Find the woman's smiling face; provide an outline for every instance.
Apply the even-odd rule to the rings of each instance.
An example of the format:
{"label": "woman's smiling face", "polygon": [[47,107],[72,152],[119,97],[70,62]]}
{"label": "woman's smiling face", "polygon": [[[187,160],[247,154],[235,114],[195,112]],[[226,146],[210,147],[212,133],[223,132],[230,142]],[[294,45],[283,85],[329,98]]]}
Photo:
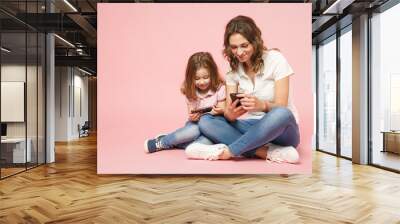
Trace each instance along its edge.
{"label": "woman's smiling face", "polygon": [[239,62],[243,63],[247,63],[250,62],[250,59],[254,52],[254,49],[252,45],[245,37],[238,33],[233,33],[229,38],[229,45],[232,51],[233,55],[237,58]]}

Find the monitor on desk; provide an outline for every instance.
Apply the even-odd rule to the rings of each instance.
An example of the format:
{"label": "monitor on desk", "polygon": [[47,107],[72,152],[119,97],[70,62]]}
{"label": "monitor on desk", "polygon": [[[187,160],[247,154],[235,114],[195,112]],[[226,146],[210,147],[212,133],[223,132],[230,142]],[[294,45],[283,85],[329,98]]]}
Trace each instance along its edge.
{"label": "monitor on desk", "polygon": [[1,123],[1,139],[2,139],[6,138],[7,134],[7,124],[5,123]]}

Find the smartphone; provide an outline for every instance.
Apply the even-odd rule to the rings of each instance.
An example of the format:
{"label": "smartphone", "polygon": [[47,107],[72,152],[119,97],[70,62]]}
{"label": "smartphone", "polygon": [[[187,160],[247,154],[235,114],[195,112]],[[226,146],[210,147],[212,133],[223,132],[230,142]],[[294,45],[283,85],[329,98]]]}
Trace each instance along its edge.
{"label": "smartphone", "polygon": [[193,113],[205,113],[209,112],[214,108],[212,107],[206,107],[208,108],[203,108],[190,111]]}
{"label": "smartphone", "polygon": [[[240,93],[230,93],[230,97],[232,101],[232,104],[236,99],[240,99],[239,100],[243,98],[244,97],[240,97],[236,96]],[[237,107],[241,106],[240,100],[237,105]]]}

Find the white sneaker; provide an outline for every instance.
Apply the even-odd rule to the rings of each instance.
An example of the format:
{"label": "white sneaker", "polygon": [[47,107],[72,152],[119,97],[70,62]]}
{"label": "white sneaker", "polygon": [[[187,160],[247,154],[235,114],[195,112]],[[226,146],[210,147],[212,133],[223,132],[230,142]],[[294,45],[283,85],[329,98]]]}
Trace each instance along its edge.
{"label": "white sneaker", "polygon": [[186,147],[185,152],[187,157],[193,159],[215,160],[218,160],[219,156],[227,146],[224,144],[220,144],[208,145],[200,143],[193,143]]}
{"label": "white sneaker", "polygon": [[267,160],[274,162],[283,163],[281,162],[293,163],[297,163],[299,160],[299,155],[297,151],[294,147],[290,146],[282,146],[271,144],[268,145],[267,156]]}

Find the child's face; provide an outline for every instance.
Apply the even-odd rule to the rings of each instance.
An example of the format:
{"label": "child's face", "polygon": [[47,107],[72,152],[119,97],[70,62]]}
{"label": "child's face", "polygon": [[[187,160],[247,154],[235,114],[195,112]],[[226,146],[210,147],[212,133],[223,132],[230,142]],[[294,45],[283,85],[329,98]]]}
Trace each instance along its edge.
{"label": "child's face", "polygon": [[197,70],[195,76],[195,84],[196,88],[197,88],[204,91],[205,90],[206,90],[209,88],[211,80],[210,79],[210,74],[207,68],[201,68]]}

